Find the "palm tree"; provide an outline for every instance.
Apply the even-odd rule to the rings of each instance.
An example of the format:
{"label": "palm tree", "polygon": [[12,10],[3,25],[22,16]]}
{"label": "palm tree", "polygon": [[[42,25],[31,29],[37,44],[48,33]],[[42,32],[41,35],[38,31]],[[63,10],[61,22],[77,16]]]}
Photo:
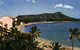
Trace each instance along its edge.
{"label": "palm tree", "polygon": [[30,28],[31,30],[29,33],[33,36],[35,37],[33,38],[37,37],[35,38],[39,37],[41,32],[40,33],[40,29],[37,28],[35,24],[34,26]]}
{"label": "palm tree", "polygon": [[[39,29],[35,26],[33,26],[32,28],[31,26],[31,31],[29,33],[31,34],[25,33],[23,33],[19,31],[16,27],[12,27],[10,30],[0,27],[0,35],[1,33],[0,38],[0,49],[2,50],[6,50],[4,49],[9,50],[26,50],[28,47],[28,50],[35,50],[37,46],[37,44],[39,43],[35,42],[35,37],[36,37],[40,36],[39,32],[40,34],[39,30],[41,29]],[[3,34],[3,35],[2,36],[2,34]]]}
{"label": "palm tree", "polygon": [[53,45],[53,50],[65,50],[64,46],[63,48],[62,45],[57,42],[54,43],[53,41],[52,47]]}
{"label": "palm tree", "polygon": [[58,42],[55,42],[55,45],[53,50],[59,50],[61,46],[61,44],[60,46]]}
{"label": "palm tree", "polygon": [[40,37],[40,33],[42,32],[38,32],[41,30],[37,28],[35,24],[34,26],[30,28],[32,30],[30,31],[29,32],[27,37],[27,41],[28,47],[27,45],[28,50],[35,50],[37,46],[38,42],[35,42],[35,40],[39,35]]}
{"label": "palm tree", "polygon": [[78,40],[80,40],[78,37],[79,37],[80,33],[77,31],[80,31],[76,28],[72,29],[73,28],[69,28],[69,32],[71,32],[70,35],[70,42],[72,39],[72,50],[74,50],[74,37]]}

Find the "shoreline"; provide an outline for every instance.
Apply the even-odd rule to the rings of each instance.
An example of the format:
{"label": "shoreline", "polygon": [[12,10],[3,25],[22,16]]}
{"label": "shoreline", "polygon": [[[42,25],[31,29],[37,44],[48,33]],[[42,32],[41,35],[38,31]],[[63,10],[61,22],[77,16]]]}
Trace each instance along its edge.
{"label": "shoreline", "polygon": [[33,24],[44,23],[50,23],[61,22],[73,22],[71,21],[53,21],[45,22],[47,21],[43,22],[35,22],[25,23],[21,25],[15,26],[22,32],[24,32],[24,28],[25,30],[24,26],[32,25]]}
{"label": "shoreline", "polygon": [[[26,23],[22,25],[16,26],[21,32],[24,32],[25,27],[24,26],[32,25],[32,24],[45,23],[54,23],[59,21],[51,21],[52,22],[34,22]],[[63,48],[66,48],[66,50],[71,50],[72,48],[72,47],[65,45],[61,44]],[[52,41],[42,38],[39,39],[49,42],[47,43],[51,42],[52,42]],[[74,50],[80,50],[80,48],[78,47],[74,47]],[[73,22],[71,21],[60,21],[61,22]]]}
{"label": "shoreline", "polygon": [[[38,39],[36,39],[39,43],[40,41],[40,46],[38,46],[42,48],[43,45],[47,47],[45,48],[51,49],[52,47],[52,41],[48,40],[44,38],[39,38],[38,36]],[[72,50],[72,47],[62,44],[58,43],[62,46],[59,48],[65,48],[65,50]],[[80,48],[78,47],[74,47],[74,50],[80,50]],[[42,43],[42,47],[41,45]]]}
{"label": "shoreline", "polygon": [[44,23],[53,23],[57,21],[53,21],[51,22],[35,22],[25,23],[21,25],[16,26],[18,29],[19,30],[22,32],[24,32],[25,26],[32,25],[33,24]]}

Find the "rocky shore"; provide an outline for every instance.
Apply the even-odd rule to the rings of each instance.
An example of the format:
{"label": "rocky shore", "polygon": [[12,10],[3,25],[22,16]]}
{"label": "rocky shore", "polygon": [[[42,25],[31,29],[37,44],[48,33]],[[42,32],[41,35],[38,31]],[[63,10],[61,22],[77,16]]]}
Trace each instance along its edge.
{"label": "rocky shore", "polygon": [[[38,47],[43,49],[44,50],[53,50],[53,46],[54,48],[53,44],[54,45],[52,41],[47,40],[43,38],[39,38],[39,36],[36,40],[38,43],[39,41],[38,46]],[[72,47],[66,46],[65,45],[61,45],[60,49],[61,48],[64,48],[66,50],[72,50]],[[80,50],[80,48],[76,47],[74,47],[74,50]]]}

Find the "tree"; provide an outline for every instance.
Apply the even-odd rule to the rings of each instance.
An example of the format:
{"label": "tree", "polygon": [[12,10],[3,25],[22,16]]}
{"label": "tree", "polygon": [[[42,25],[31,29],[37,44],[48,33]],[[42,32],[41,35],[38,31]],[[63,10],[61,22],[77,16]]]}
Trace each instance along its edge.
{"label": "tree", "polygon": [[80,31],[76,28],[72,29],[73,28],[69,28],[69,32],[71,32],[70,35],[70,42],[72,39],[72,50],[74,50],[74,37],[78,40],[80,41],[79,37],[80,33],[77,31]]}
{"label": "tree", "polygon": [[53,45],[53,50],[65,50],[65,48],[60,46],[63,46],[61,45],[57,42],[54,43],[53,41],[52,47]]}
{"label": "tree", "polygon": [[58,42],[55,42],[55,45],[53,50],[59,50],[61,46],[61,44],[60,46]]}
{"label": "tree", "polygon": [[40,36],[39,32],[40,33],[38,28],[36,26],[32,26],[34,27],[31,27],[31,31],[28,32],[30,33],[23,33],[19,31],[16,27],[13,27],[10,29],[9,30],[4,28],[0,27],[0,50],[35,50],[37,48],[37,44],[39,43],[35,42],[35,41],[36,38],[34,38]]}
{"label": "tree", "polygon": [[32,30],[28,32],[35,38],[39,37],[41,32],[40,33],[40,29],[37,28],[35,24],[34,26],[30,28]]}
{"label": "tree", "polygon": [[27,40],[26,36],[27,38],[27,33],[23,33],[19,31],[16,27],[13,27],[9,30],[8,30],[4,28],[0,27],[0,50],[26,50],[27,44],[26,40]]}
{"label": "tree", "polygon": [[38,42],[35,42],[35,40],[39,35],[40,37],[40,33],[42,32],[38,32],[41,30],[37,28],[35,24],[34,26],[30,28],[32,30],[30,31],[29,32],[27,38],[27,45],[28,43],[27,49],[30,50],[36,50],[36,49]]}

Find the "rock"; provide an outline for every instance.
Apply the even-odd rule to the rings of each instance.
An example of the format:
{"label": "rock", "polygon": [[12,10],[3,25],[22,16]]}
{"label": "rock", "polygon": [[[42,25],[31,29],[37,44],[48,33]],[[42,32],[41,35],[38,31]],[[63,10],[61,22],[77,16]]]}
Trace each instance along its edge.
{"label": "rock", "polygon": [[53,49],[49,48],[44,47],[43,50],[51,50]]}

